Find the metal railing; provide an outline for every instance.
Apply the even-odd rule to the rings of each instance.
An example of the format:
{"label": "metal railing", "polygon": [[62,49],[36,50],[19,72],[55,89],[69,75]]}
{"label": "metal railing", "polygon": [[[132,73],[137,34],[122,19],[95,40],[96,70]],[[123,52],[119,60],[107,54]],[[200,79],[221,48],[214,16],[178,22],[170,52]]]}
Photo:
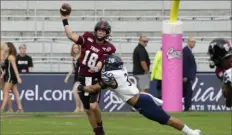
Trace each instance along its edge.
{"label": "metal railing", "polygon": [[[59,57],[33,57],[33,60],[36,62],[43,62],[47,63],[51,62],[55,62],[58,63],[56,62],[65,63],[63,64],[68,63],[72,63],[72,59],[71,57],[67,57],[63,56],[65,57],[57,56]],[[208,56],[203,57],[201,56],[199,57],[195,57],[196,61],[199,63],[209,63],[208,58],[209,60]],[[127,63],[132,63],[132,59],[134,58],[130,57],[127,57],[123,56],[121,57],[124,62]],[[154,57],[150,57],[151,62],[153,62]]]}
{"label": "metal railing", "polygon": [[[11,40],[13,42],[35,42],[39,41],[56,42],[63,42],[60,40],[64,40],[70,42],[67,37],[50,37],[34,36],[29,37],[25,36],[20,36],[22,37],[16,36],[2,36],[1,39],[4,40]],[[139,37],[110,37],[109,39],[110,41],[121,42],[125,41],[128,42],[136,42],[137,44]],[[212,39],[219,38],[218,36],[216,37],[210,36],[212,37],[195,37],[196,41],[202,42],[207,41],[211,41]],[[148,37],[151,42],[161,42],[162,38],[163,37]],[[224,36],[220,38],[223,38],[231,40],[232,38],[232,37],[224,37]],[[188,39],[190,37],[183,37],[183,39],[184,41]],[[65,43],[67,43],[66,41]]]}
{"label": "metal railing", "polygon": [[[57,53],[53,52],[53,44],[56,43],[73,44],[66,38],[68,37],[13,37],[3,36],[1,40],[10,42],[8,41],[15,43],[27,43],[36,42],[51,43],[50,48],[51,48],[51,52],[44,53],[44,52],[39,53],[41,56],[38,57],[38,54],[36,55],[32,54],[33,59],[35,66],[38,64],[46,65],[48,71],[51,72],[56,71],[60,72],[62,67],[63,69],[63,65],[71,65],[72,61],[72,57],[66,57],[70,54],[68,50],[67,53],[60,55],[60,53]],[[208,65],[208,57],[206,53],[196,53],[195,56],[196,62],[198,67],[206,65]],[[111,37],[111,40],[115,42],[119,42],[119,45],[121,45],[126,42],[137,43],[138,37]],[[122,58],[125,64],[130,65],[132,65],[132,56],[127,56],[122,55],[121,51],[119,46],[118,53]],[[197,42],[206,43],[208,44],[211,40],[219,37],[196,37]],[[152,43],[161,43],[161,37],[149,37],[151,41],[149,42]],[[150,57],[151,61],[152,63],[154,58],[154,57]],[[225,37],[223,38],[231,39],[231,37]],[[184,37],[185,40],[189,37]],[[130,55],[133,53],[132,52],[128,54]],[[59,57],[55,57],[53,56],[58,56]],[[43,54],[47,54],[45,55],[41,55]],[[156,52],[152,53],[155,54],[155,53]],[[66,70],[69,71],[69,69]],[[65,41],[60,41],[63,40]],[[55,66],[56,68],[53,67]]]}
{"label": "metal railing", "polygon": [[[70,16],[71,19],[103,19],[101,18],[108,19],[120,19],[118,20],[125,19],[137,19],[135,20],[144,19],[153,19],[158,20],[169,19],[169,16]],[[212,20],[230,20],[232,19],[231,16],[217,16],[213,15],[211,16],[179,16],[178,19],[181,20],[197,20],[201,21]],[[16,18],[24,18],[28,19],[33,18],[45,18],[43,19],[48,20],[50,18],[59,18],[61,17],[56,15],[54,16],[44,16],[33,15],[35,16],[29,15],[2,15],[1,18],[5,18],[9,19]]]}
{"label": "metal railing", "polygon": [[[34,66],[35,68],[37,64],[42,64],[47,67],[46,68],[45,70],[44,68],[44,72],[52,72],[56,71],[57,72],[61,72],[61,68],[63,72],[64,71],[69,71],[72,63],[72,58],[70,57],[33,57],[33,62],[35,66]],[[208,66],[209,63],[208,58],[207,56],[203,57],[195,57],[198,69],[202,69],[201,66],[203,65]],[[122,59],[125,65],[126,65],[133,66],[132,57],[122,57]],[[151,67],[154,57],[150,57],[151,63]],[[207,69],[203,71],[210,71],[211,71],[208,67],[208,70]],[[62,68],[64,68],[63,66],[65,65],[65,69]]]}
{"label": "metal railing", "polygon": [[[52,43],[46,47],[50,48],[48,47],[50,46],[51,50],[51,52],[47,52],[47,53],[42,52],[37,54],[30,54],[33,58],[36,67],[36,64],[44,65],[49,69],[44,69],[50,72],[57,71],[61,71],[62,65],[67,65],[65,64],[71,65],[72,61],[72,57],[68,57],[69,55],[69,51],[66,52],[68,53],[58,53],[53,51],[54,48],[52,47],[54,43],[60,43],[69,44],[73,43],[71,42],[66,38],[68,37],[4,37],[3,35],[2,40],[4,41],[8,41],[13,40],[10,42],[16,43],[39,42],[48,43]],[[198,67],[203,64],[204,65],[208,65],[208,57],[205,52],[201,54],[197,53],[196,52],[195,59],[196,57],[196,62]],[[112,37],[112,41],[116,41],[122,44],[118,44],[121,45],[126,42],[133,42],[137,43],[137,41],[138,37]],[[118,48],[117,52],[122,58],[125,64],[130,65],[132,65],[132,56],[126,56],[122,55],[120,48],[119,50]],[[196,39],[200,41],[198,42],[207,43],[207,44],[213,39],[217,37],[196,37]],[[151,39],[151,43],[161,43],[161,37],[148,37]],[[151,62],[153,62],[154,56],[150,55]],[[184,37],[185,40],[189,37]],[[66,40],[64,41],[60,41],[61,39]],[[132,52],[128,54],[130,55],[133,53]],[[231,38],[229,37],[224,37],[227,38]],[[156,52],[152,53],[155,54],[155,53]],[[17,40],[14,39],[19,39]],[[58,56],[56,57],[53,56]],[[55,66],[56,68],[53,67]],[[67,71],[69,70],[68,68]]]}
{"label": "metal railing", "polygon": [[[44,23],[46,22],[53,21],[52,19],[55,19],[60,20],[60,16],[39,16],[36,14],[34,15],[2,15],[1,18],[3,22],[4,20],[11,21],[18,21],[18,19],[24,19],[25,21],[30,20],[34,25],[32,32],[34,32],[34,36],[38,34],[38,32],[42,32],[42,35],[45,35]],[[132,21],[146,20],[147,18],[147,21],[155,20],[156,21],[161,21],[167,19],[169,19],[169,16],[70,16],[70,20],[76,19],[83,20],[88,20],[92,21],[94,20],[95,22],[102,19],[106,19],[110,21],[114,21],[115,19],[118,21],[123,21],[128,19],[132,19]],[[184,21],[214,21],[227,20],[231,20],[232,18],[231,16],[179,16],[179,18],[177,19]],[[41,21],[42,25],[41,31],[38,31],[38,27],[40,27],[36,24]]]}

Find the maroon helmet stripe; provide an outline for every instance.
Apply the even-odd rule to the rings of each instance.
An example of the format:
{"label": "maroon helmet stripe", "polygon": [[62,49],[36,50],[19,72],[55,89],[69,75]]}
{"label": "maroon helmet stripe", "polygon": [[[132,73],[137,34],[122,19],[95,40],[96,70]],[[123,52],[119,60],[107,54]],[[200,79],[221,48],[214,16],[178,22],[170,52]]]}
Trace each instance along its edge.
{"label": "maroon helmet stripe", "polygon": [[102,21],[101,23],[101,27],[103,30],[104,26],[104,21]]}

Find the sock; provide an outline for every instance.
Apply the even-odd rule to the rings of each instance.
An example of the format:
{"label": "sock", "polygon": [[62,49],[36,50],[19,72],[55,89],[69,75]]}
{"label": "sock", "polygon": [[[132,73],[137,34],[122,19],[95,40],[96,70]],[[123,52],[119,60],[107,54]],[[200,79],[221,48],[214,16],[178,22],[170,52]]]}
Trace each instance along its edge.
{"label": "sock", "polygon": [[103,123],[101,122],[99,122],[98,121],[97,126],[102,127],[103,127]]}
{"label": "sock", "polygon": [[97,125],[99,127],[100,127],[102,133],[105,134],[104,128],[103,127],[103,123],[102,122],[98,122]]}
{"label": "sock", "polygon": [[101,128],[99,127],[95,127],[97,128],[94,128],[95,135],[101,135]]}
{"label": "sock", "polygon": [[190,134],[194,131],[186,125],[185,124],[182,130],[182,132],[184,132],[186,134]]}

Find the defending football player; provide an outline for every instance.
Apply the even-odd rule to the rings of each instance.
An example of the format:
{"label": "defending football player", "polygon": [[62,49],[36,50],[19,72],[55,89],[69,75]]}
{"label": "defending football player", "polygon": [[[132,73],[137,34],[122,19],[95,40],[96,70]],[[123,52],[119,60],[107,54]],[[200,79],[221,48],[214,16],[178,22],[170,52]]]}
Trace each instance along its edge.
{"label": "defending football player", "polygon": [[[96,80],[101,77],[100,76],[100,71],[102,67],[103,62],[106,55],[110,55],[114,53],[115,53],[116,49],[112,44],[105,40],[110,36],[111,31],[111,27],[108,22],[103,20],[98,22],[95,26],[94,31],[95,32],[86,32],[82,35],[74,34],[71,30],[68,23],[68,16],[63,16],[61,13],[61,17],[65,30],[66,35],[69,39],[77,44],[81,45],[81,55],[79,59],[79,63],[78,82],[79,82],[84,86],[88,86],[97,83]],[[105,135],[104,130],[102,125],[102,121],[100,109],[98,103],[100,98],[100,92],[94,93],[90,93],[82,91],[83,92],[79,92],[80,99],[81,99],[84,107],[87,113],[88,118],[90,123],[93,128],[95,135]]]}
{"label": "defending football player", "polygon": [[128,80],[128,73],[126,69],[127,68],[124,68],[122,60],[118,56],[112,55],[108,56],[104,62],[104,64],[103,68],[101,72],[101,79],[98,84],[97,82],[95,85],[88,86],[84,86],[80,84],[78,84],[78,90],[93,93],[97,92],[102,89],[106,89],[108,88],[111,90],[119,97],[125,102],[132,106],[138,110],[140,114],[151,120],[152,120],[164,125],[168,125],[187,134],[188,135],[200,135],[200,130],[193,130],[191,129],[181,121],[175,118],[168,115],[160,106],[162,105],[162,101],[156,98],[149,94],[141,92],[139,92],[138,88]]}
{"label": "defending football player", "polygon": [[221,38],[217,38],[219,39],[214,39],[209,45],[208,50],[208,54],[210,57],[210,68],[214,68],[216,65],[216,69],[215,72],[217,76],[221,82],[222,86],[222,91],[223,95],[225,98],[225,103],[227,107],[232,107],[232,48],[228,40],[223,39]]}

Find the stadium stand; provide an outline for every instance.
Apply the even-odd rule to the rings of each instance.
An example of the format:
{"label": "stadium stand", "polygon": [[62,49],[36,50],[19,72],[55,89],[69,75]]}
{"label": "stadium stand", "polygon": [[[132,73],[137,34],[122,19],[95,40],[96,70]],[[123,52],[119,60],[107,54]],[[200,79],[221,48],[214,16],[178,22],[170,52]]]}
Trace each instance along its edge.
{"label": "stadium stand", "polygon": [[[72,43],[68,41],[64,34],[62,24],[59,17],[59,9],[62,3],[63,2],[51,1],[13,1],[14,5],[11,1],[1,1],[1,30],[2,40],[15,42],[17,45],[22,42],[27,44],[28,48],[28,53],[31,54],[35,62],[35,71],[68,71],[68,68],[71,62],[69,56],[70,48]],[[119,53],[127,64],[128,70],[131,71],[131,55],[134,50],[130,50],[137,44],[137,38],[140,34],[144,34],[151,38],[147,49],[152,59],[155,53],[161,47],[161,39],[162,21],[168,19],[169,11],[171,2],[167,1],[148,1],[144,2],[138,1],[99,1],[70,1],[73,10],[71,15],[70,22],[72,28],[74,32],[81,33],[85,31],[92,31],[96,21],[103,19],[108,20],[112,27],[112,33],[113,37],[110,39],[115,45]],[[180,5],[179,17],[184,23],[184,37],[195,36],[197,37],[197,44],[194,50],[198,65],[198,71],[209,71],[206,54],[207,46],[212,38],[217,37],[224,37],[231,40],[231,1],[202,1],[200,6],[199,2],[189,1],[183,1]]]}

